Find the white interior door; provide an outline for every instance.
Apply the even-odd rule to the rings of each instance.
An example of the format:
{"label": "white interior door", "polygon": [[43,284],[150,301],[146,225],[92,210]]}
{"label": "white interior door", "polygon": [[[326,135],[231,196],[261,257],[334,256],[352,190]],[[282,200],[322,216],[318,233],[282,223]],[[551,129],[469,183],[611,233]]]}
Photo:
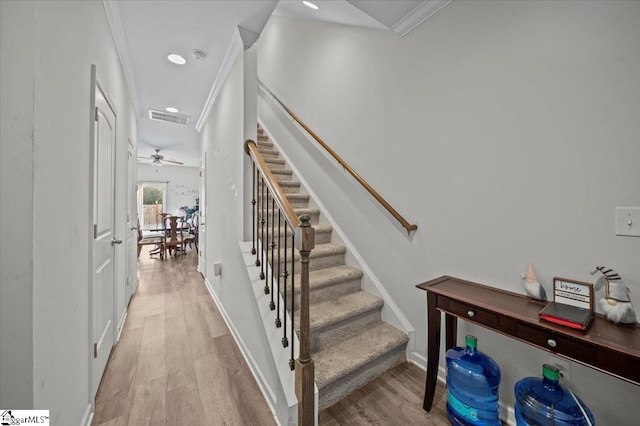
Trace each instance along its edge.
{"label": "white interior door", "polygon": [[95,396],[111,350],[114,344],[115,261],[115,244],[122,241],[116,240],[114,231],[115,179],[114,167],[116,134],[116,113],[98,79],[96,77],[95,92],[93,147],[93,264],[91,290],[91,335],[93,346],[91,380],[91,398]]}

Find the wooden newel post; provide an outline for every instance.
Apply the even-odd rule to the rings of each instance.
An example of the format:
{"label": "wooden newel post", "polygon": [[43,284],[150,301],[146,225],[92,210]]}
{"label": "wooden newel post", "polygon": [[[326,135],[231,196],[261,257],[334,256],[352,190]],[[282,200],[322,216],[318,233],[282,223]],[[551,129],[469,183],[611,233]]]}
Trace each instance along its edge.
{"label": "wooden newel post", "polygon": [[310,328],[309,305],[309,255],[314,246],[314,230],[310,224],[310,216],[305,215],[300,217],[298,248],[300,252],[300,311],[299,338],[300,342],[299,355],[295,365],[296,385],[296,395],[298,399],[298,426],[313,426],[314,422],[314,364],[310,352]]}

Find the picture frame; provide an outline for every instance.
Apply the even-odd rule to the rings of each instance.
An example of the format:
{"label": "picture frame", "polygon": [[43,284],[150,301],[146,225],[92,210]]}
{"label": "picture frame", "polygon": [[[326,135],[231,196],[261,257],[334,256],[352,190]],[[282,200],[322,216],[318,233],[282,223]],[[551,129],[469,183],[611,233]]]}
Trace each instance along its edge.
{"label": "picture frame", "polygon": [[553,299],[555,302],[578,307],[595,311],[594,285],[590,283],[558,277],[554,277],[553,282]]}

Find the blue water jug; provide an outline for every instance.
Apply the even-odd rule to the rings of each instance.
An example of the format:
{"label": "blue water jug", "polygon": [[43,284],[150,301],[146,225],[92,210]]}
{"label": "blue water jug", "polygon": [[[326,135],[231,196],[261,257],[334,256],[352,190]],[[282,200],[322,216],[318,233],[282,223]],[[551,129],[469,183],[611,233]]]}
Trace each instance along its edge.
{"label": "blue water jug", "polygon": [[447,415],[452,425],[457,426],[500,426],[498,396],[498,390],[501,378],[500,368],[494,360],[485,354],[477,350],[477,337],[468,335],[466,339],[466,348],[456,347],[449,349],[446,354],[447,372]]}
{"label": "blue water jug", "polygon": [[559,371],[555,366],[546,364],[543,367],[543,378],[530,377],[522,379],[516,383],[514,388],[516,400],[515,409],[516,422],[518,426],[532,426],[537,425],[544,426],[548,425],[563,426],[569,425],[576,426],[596,425],[593,415],[583,401],[569,391],[562,388],[559,383]]}

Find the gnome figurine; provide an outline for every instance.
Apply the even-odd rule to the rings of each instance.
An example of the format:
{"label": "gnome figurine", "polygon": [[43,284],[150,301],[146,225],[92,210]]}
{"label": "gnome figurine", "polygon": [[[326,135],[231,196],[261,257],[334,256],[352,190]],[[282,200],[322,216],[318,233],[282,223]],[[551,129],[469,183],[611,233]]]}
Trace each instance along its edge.
{"label": "gnome figurine", "polygon": [[611,269],[606,267],[598,266],[591,273],[593,276],[597,271],[601,272],[603,276],[599,278],[595,285],[595,289],[598,290],[604,286],[605,288],[605,297],[600,299],[600,306],[605,314],[607,319],[615,323],[634,324],[638,321],[629,297],[629,290],[617,273]]}
{"label": "gnome figurine", "polygon": [[533,298],[539,300],[546,301],[547,299],[546,293],[543,287],[538,281],[534,272],[533,267],[530,262],[528,265],[528,270],[526,278],[524,280],[525,289],[528,295]]}

